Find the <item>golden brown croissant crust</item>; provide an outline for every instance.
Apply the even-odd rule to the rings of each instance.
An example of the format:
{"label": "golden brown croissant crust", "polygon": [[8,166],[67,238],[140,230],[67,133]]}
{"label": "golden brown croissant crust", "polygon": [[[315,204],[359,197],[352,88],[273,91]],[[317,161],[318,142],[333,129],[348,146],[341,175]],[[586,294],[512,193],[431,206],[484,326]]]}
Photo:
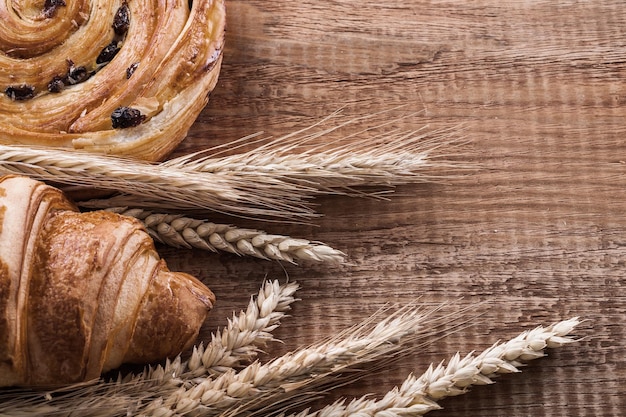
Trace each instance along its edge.
{"label": "golden brown croissant crust", "polygon": [[224,0],[169,0],[157,1],[135,0],[55,0],[35,1],[17,0],[0,4],[0,143],[78,148],[96,152],[112,153],[149,160],[162,159],[182,140],[208,100],[207,95],[215,86],[220,68],[225,24]]}
{"label": "golden brown croissant crust", "polygon": [[213,293],[195,278],[187,274],[170,272],[155,251],[152,241],[139,222],[134,219],[107,212],[79,213],[59,190],[24,177],[9,176],[0,178],[0,386],[34,386],[76,382],[96,378],[103,372],[131,362],[142,363],[157,361],[177,354],[191,346],[215,300]]}

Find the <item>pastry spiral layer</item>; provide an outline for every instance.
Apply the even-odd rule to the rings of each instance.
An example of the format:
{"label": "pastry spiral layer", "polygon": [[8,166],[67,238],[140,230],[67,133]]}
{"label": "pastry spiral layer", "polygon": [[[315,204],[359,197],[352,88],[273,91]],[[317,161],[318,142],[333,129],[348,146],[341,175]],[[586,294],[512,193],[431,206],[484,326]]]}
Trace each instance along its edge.
{"label": "pastry spiral layer", "polygon": [[1,0],[0,8],[0,143],[61,147],[128,156],[148,160],[160,160],[182,141],[208,99],[208,94],[215,86],[220,68],[224,36],[225,12],[223,0],[78,0]]}

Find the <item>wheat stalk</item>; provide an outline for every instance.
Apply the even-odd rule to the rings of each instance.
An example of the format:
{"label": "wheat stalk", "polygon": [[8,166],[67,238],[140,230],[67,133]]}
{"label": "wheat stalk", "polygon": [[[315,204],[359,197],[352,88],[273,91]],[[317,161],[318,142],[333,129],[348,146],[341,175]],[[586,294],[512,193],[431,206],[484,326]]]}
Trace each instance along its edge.
{"label": "wheat stalk", "polygon": [[[446,162],[435,156],[442,144],[450,144],[451,131],[424,133],[418,131],[399,131],[392,123],[412,115],[400,117],[391,122],[379,124],[372,123],[377,115],[337,121],[338,112],[317,124],[263,144],[261,140],[249,137],[230,144],[157,164],[144,163],[116,157],[53,149],[0,145],[0,173],[28,175],[41,180],[75,186],[87,186],[120,194],[112,198],[79,202],[85,208],[103,208],[117,206],[140,207],[146,209],[185,212],[196,210],[219,212],[244,217],[307,221],[317,215],[310,203],[311,197],[322,194],[378,195],[373,192],[355,191],[354,187],[389,186],[434,180],[433,167],[446,167]],[[341,136],[341,128],[366,122],[370,123],[357,133]],[[227,149],[242,152],[232,155],[225,155]],[[243,151],[250,144],[257,145],[253,150]],[[329,127],[323,126],[330,121],[336,122]]]}
{"label": "wheat stalk", "polygon": [[[104,383],[48,394],[45,401],[34,393],[24,393],[16,398],[15,393],[5,393],[11,399],[0,407],[0,411],[10,415],[72,415],[86,411],[90,415],[126,415],[130,413],[155,416],[202,415],[241,416],[260,412],[264,415],[284,415],[282,410],[300,404],[316,394],[315,387],[339,384],[338,373],[374,359],[389,358],[398,353],[399,347],[407,340],[434,334],[433,325],[411,305],[379,322],[374,315],[368,323],[353,327],[333,340],[279,357],[264,365],[255,362],[238,372],[227,366],[225,373],[216,372],[216,376],[195,377],[193,369],[200,369],[204,354],[197,350],[185,366],[179,358],[160,372],[150,373],[154,380],[144,380],[145,376],[115,383]],[[307,410],[291,416],[337,417],[352,415],[402,416],[421,415],[441,407],[435,401],[447,396],[463,394],[470,385],[491,383],[494,376],[500,373],[516,372],[521,363],[543,356],[543,349],[557,347],[573,341],[568,335],[579,322],[576,318],[546,327],[541,327],[528,331],[505,343],[497,343],[479,355],[470,354],[463,358],[456,354],[448,364],[431,365],[421,377],[409,376],[401,387],[392,389],[382,400],[373,400],[366,396],[347,403],[344,399],[313,413]],[[258,296],[265,299],[255,304],[263,310],[281,309],[281,302],[269,301],[277,288],[275,282],[265,285]],[[253,329],[257,325],[243,325],[257,321],[254,314],[244,320],[233,320],[231,329],[242,326]],[[293,287],[285,292],[285,301],[292,300]],[[239,339],[239,333],[236,329],[230,338]],[[248,317],[249,310],[238,318]],[[210,360],[215,365],[220,360]],[[245,353],[242,359],[250,359]],[[451,317],[442,317],[445,322]],[[189,365],[195,361],[199,365]]]}
{"label": "wheat stalk", "polygon": [[[0,400],[0,412],[10,415],[29,414],[68,415],[79,414],[119,416],[129,413],[154,416],[167,415],[179,415],[191,412],[214,415],[233,407],[238,408],[234,415],[244,410],[291,399],[300,390],[299,397],[313,395],[308,391],[323,383],[337,383],[337,373],[376,359],[389,358],[405,347],[410,341],[421,340],[438,332],[437,327],[444,323],[448,324],[458,314],[429,318],[437,309],[423,312],[414,305],[407,306],[379,321],[382,310],[359,325],[346,330],[329,341],[278,357],[263,366],[257,361],[237,372],[233,366],[251,359],[256,352],[256,347],[274,338],[267,333],[277,324],[281,310],[286,310],[293,299],[296,283],[277,287],[276,281],[265,284],[256,301],[250,304],[245,314],[240,313],[220,335],[212,336],[212,342],[204,350],[196,349],[188,361],[184,363],[180,356],[162,366],[149,367],[138,375],[120,376],[117,381],[103,382],[83,387],[69,388],[46,397],[30,392],[5,392],[6,403]],[[266,328],[249,341],[249,329]],[[212,353],[207,355],[208,349],[215,349]],[[277,288],[282,296],[276,297]]]}
{"label": "wheat stalk", "polygon": [[301,401],[312,393],[313,388],[337,380],[339,373],[383,357],[389,357],[401,351],[410,342],[421,339],[436,332],[436,320],[448,322],[450,317],[431,319],[419,309],[411,304],[379,321],[376,314],[367,321],[346,331],[329,341],[289,353],[263,364],[257,361],[238,372],[232,369],[214,378],[207,378],[194,385],[182,387],[170,395],[152,403],[143,411],[152,415],[184,414],[190,412],[200,412],[204,415],[216,415],[235,407],[230,412],[234,415],[259,409],[298,397]]}
{"label": "wheat stalk", "polygon": [[212,333],[210,339],[206,346],[202,343],[194,346],[192,354],[187,361],[182,361],[180,354],[172,361],[167,361],[165,365],[149,366],[141,373],[135,376],[127,376],[124,381],[147,381],[151,384],[157,386],[169,385],[176,386],[193,384],[194,380],[222,374],[241,367],[245,363],[249,363],[258,355],[260,347],[266,346],[269,342],[278,340],[272,336],[271,332],[276,329],[289,310],[292,303],[296,301],[294,295],[300,286],[296,283],[287,283],[282,285],[277,281],[266,281],[259,291],[256,297],[251,297],[247,309],[231,316],[226,327],[217,333]]}
{"label": "wheat stalk", "polygon": [[[235,174],[228,176],[190,171],[178,168],[168,168],[161,164],[152,164],[110,156],[105,156],[55,149],[5,145],[0,145],[0,174],[10,174],[27,175],[36,179],[68,185],[84,186],[121,193],[136,204],[146,208],[152,204],[177,210],[203,209],[246,216],[287,215],[293,211],[305,217],[310,217],[313,212],[301,201],[302,190],[297,190],[289,184],[269,178],[264,178],[256,181],[252,178],[243,178]],[[106,201],[95,204],[82,204],[87,207],[94,206],[110,206]]]}
{"label": "wheat stalk", "polygon": [[379,401],[364,396],[348,403],[343,399],[318,411],[311,413],[307,410],[298,414],[292,414],[291,417],[340,417],[357,415],[362,416],[417,416],[441,408],[436,402],[446,397],[465,394],[470,386],[494,383],[493,378],[499,374],[519,372],[519,368],[524,362],[543,357],[545,348],[555,348],[576,341],[568,336],[580,322],[577,317],[545,327],[540,327],[527,331],[504,343],[496,343],[478,355],[472,353],[462,358],[458,353],[451,358],[447,364],[431,365],[425,373],[418,377],[412,375],[407,378],[402,385],[391,390]]}
{"label": "wheat stalk", "polygon": [[150,235],[157,241],[175,247],[196,248],[215,252],[219,250],[239,255],[245,255],[265,259],[284,261],[293,263],[297,261],[320,262],[332,264],[344,263],[346,255],[342,252],[322,243],[280,235],[270,234],[254,229],[247,229],[225,224],[216,224],[211,222],[178,215],[157,213],[141,209],[129,209],[125,207],[113,207],[106,210],[137,218],[143,222]]}
{"label": "wheat stalk", "polygon": [[256,297],[252,297],[246,310],[234,315],[222,332],[212,334],[210,342],[204,347],[200,344],[194,348],[191,358],[184,362],[180,355],[162,365],[149,366],[142,372],[138,374],[119,375],[116,381],[93,381],[88,384],[69,387],[50,393],[42,393],[20,390],[8,390],[0,394],[0,415],[78,415],[82,414],[110,416],[117,415],[125,415],[166,394],[185,384],[192,384],[195,379],[217,375],[254,359],[261,347],[276,339],[270,333],[276,329],[289,310],[291,304],[295,301],[294,294],[299,287],[297,283],[289,283],[281,284],[277,281],[266,281],[261,288]]}

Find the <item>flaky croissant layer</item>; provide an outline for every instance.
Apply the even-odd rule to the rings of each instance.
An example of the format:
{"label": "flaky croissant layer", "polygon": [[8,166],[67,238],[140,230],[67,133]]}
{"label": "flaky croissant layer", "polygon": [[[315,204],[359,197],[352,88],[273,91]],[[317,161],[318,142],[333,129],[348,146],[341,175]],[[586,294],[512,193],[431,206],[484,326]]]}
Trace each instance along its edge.
{"label": "flaky croissant layer", "polygon": [[156,253],[152,240],[139,222],[134,219],[107,212],[80,213],[59,190],[25,177],[7,176],[0,178],[0,386],[44,386],[84,381],[98,377],[101,373],[118,367],[123,363],[147,363],[173,356],[190,347],[215,300],[213,292],[189,274],[171,272]]}
{"label": "flaky croissant layer", "polygon": [[0,143],[61,147],[122,155],[148,160],[160,160],[180,143],[207,102],[207,96],[216,84],[220,68],[224,39],[225,15],[224,0],[56,0],[36,1],[0,1]]}

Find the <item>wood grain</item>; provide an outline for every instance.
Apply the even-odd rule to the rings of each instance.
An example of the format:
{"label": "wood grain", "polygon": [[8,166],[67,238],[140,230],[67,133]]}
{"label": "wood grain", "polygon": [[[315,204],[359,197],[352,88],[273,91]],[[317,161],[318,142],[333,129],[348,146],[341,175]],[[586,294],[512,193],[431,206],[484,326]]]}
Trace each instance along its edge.
{"label": "wood grain", "polygon": [[428,306],[449,301],[451,311],[473,305],[481,319],[474,325],[431,342],[411,357],[338,391],[338,395],[384,394],[411,372],[418,372],[458,351],[467,354],[533,326],[579,315],[587,320],[578,331],[581,342],[552,352],[517,375],[500,378],[496,385],[474,389],[467,395],[442,401],[443,409],[432,416],[548,415],[553,416],[616,416],[625,413],[626,352],[624,348],[626,304],[625,129],[626,24],[621,1],[431,1],[413,0],[257,1],[229,0],[227,42],[221,78],[206,108],[176,155],[228,142],[261,130],[276,137],[308,125],[342,106],[361,116],[402,105],[423,112],[406,124],[433,130],[461,126],[469,144],[458,149],[458,159],[479,167],[470,174],[441,183],[399,187],[388,201],[331,197],[316,200],[322,217],[313,225],[256,224],[267,231],[323,241],[349,254],[349,265],[340,267],[283,265],[232,256],[161,249],[171,267],[197,274],[211,286],[220,301],[206,332],[223,323],[232,310],[243,308],[265,278],[294,279],[303,285],[293,315],[276,333],[286,344],[272,346],[271,355],[328,337],[365,318],[386,303],[421,301]]}

